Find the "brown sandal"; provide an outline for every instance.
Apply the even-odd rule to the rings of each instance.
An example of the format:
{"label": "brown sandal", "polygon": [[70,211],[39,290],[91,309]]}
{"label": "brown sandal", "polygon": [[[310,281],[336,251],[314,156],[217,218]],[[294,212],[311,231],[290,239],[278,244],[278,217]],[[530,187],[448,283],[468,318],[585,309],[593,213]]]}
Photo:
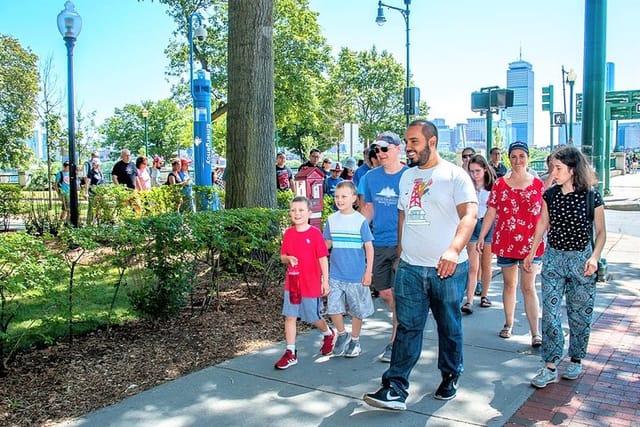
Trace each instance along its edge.
{"label": "brown sandal", "polygon": [[512,326],[506,325],[505,324],[500,332],[499,331],[499,336],[506,339],[511,338],[512,334]]}
{"label": "brown sandal", "polygon": [[490,307],[491,307],[492,304],[490,300],[486,297],[481,297],[480,306],[485,308]]}

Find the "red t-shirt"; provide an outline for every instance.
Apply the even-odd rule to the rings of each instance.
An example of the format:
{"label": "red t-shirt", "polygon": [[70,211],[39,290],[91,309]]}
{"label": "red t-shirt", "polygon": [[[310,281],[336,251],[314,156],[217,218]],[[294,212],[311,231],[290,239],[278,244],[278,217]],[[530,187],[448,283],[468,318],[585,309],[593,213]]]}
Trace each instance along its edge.
{"label": "red t-shirt", "polygon": [[[523,259],[528,255],[533,241],[533,236],[541,213],[544,188],[544,184],[539,178],[534,178],[533,183],[524,189],[511,189],[503,178],[499,178],[493,186],[487,205],[496,209],[495,228],[492,241],[492,252],[499,256],[506,258]],[[542,241],[536,252],[537,257],[542,255],[544,251],[544,245]]]}
{"label": "red t-shirt", "polygon": [[[303,297],[316,298],[322,296],[321,281],[322,274],[319,261],[320,258],[328,256],[328,251],[321,232],[318,228],[311,226],[305,232],[299,232],[293,227],[288,228],[285,232],[283,238],[280,253],[284,255],[296,256],[298,260],[298,269],[300,272],[299,280],[301,295]],[[285,290],[289,290],[288,277],[285,281]]]}

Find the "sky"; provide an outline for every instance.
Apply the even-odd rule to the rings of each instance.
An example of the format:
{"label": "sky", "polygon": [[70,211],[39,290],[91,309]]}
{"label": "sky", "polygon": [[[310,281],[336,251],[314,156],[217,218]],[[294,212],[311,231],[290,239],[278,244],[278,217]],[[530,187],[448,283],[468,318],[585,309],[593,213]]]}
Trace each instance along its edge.
{"label": "sky", "polygon": [[[575,92],[582,92],[585,0],[495,0],[491,1],[465,0],[412,0],[410,7],[410,69],[415,85],[420,88],[422,100],[430,106],[429,119],[444,118],[450,126],[479,115],[470,111],[470,94],[482,87],[497,85],[505,88],[508,64],[521,58],[533,65],[535,88],[535,145],[548,145],[548,113],[541,110],[541,88],[550,84],[555,86],[555,111],[562,111],[562,67],[576,70]],[[98,123],[126,104],[166,98],[170,93],[170,84],[164,76],[168,62],[164,54],[175,26],[159,2],[128,0],[75,0],[76,11],[83,17],[83,26],[74,51],[74,79],[77,108],[86,113],[96,110]],[[355,50],[367,50],[375,45],[377,49],[390,51],[399,63],[406,65],[405,22],[400,12],[384,9],[387,21],[383,26],[376,25],[377,0],[310,0],[310,8],[319,13],[318,20],[323,34],[336,55],[342,46]],[[63,0],[0,0],[0,33],[11,35],[43,59],[52,56],[61,89],[66,95],[66,48],[56,26],[56,16],[64,7]],[[609,0],[607,11],[606,59],[615,64],[615,90],[640,89],[640,54],[637,37],[640,0]],[[404,0],[385,0],[387,4],[404,8]]]}

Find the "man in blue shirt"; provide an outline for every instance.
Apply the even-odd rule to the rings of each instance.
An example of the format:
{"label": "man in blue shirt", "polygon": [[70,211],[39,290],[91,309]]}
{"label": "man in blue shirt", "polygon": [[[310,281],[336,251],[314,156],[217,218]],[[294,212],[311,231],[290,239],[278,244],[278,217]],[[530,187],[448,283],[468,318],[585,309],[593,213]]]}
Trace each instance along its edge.
{"label": "man in blue shirt", "polygon": [[379,135],[374,143],[376,154],[381,166],[368,172],[363,179],[362,192],[364,196],[364,203],[360,211],[372,224],[374,240],[374,264],[372,284],[393,313],[393,330],[390,342],[381,356],[381,361],[388,363],[391,359],[392,346],[397,326],[393,288],[395,274],[394,270],[398,255],[397,251],[398,241],[398,212],[397,205],[399,194],[399,183],[401,175],[408,168],[400,162],[401,148],[401,141],[397,134],[388,131]]}

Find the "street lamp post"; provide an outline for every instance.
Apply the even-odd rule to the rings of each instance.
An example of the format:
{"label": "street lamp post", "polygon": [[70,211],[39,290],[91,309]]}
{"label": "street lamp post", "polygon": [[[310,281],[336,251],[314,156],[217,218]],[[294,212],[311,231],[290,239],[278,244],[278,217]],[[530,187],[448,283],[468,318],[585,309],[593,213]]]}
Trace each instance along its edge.
{"label": "street lamp post", "polygon": [[146,108],[142,110],[142,115],[144,123],[144,133],[145,153],[145,157],[149,157],[148,144],[148,117],[149,113],[147,109]]}
{"label": "street lamp post", "polygon": [[406,74],[404,98],[406,121],[407,126],[410,121],[411,111],[414,106],[414,102],[419,102],[415,99],[411,102],[412,93],[410,87],[410,6],[411,0],[404,0],[405,7],[404,9],[386,4],[381,1],[378,2],[378,13],[376,18],[376,22],[380,27],[386,22],[386,18],[384,15],[384,7],[398,11],[402,14],[405,22],[406,38]]}
{"label": "street lamp post", "polygon": [[570,95],[569,100],[570,98],[569,109],[569,144],[573,146],[573,124],[574,102],[574,85],[577,78],[576,72],[571,68],[567,74],[566,81],[569,85],[570,91]]}
{"label": "street lamp post", "polygon": [[67,49],[68,87],[68,126],[69,160],[70,170],[69,174],[70,196],[70,221],[73,227],[78,227],[78,196],[76,180],[77,176],[75,145],[74,106],[73,71],[73,50],[77,37],[81,30],[82,24],[82,20],[80,16],[75,10],[74,4],[70,1],[66,1],[64,8],[57,16],[57,25],[65,43]]}
{"label": "street lamp post", "polygon": [[[207,33],[203,23],[203,18],[197,11],[189,17],[189,29],[188,33],[189,43],[190,85],[190,90],[192,98],[193,110],[194,161],[195,183],[201,186],[212,186],[211,155],[211,83],[207,72],[201,69],[197,71],[197,76],[194,80],[193,63],[193,41],[194,35],[198,41],[205,40]],[[194,30],[194,19],[196,20],[197,24]],[[206,203],[203,209],[206,209]]]}

